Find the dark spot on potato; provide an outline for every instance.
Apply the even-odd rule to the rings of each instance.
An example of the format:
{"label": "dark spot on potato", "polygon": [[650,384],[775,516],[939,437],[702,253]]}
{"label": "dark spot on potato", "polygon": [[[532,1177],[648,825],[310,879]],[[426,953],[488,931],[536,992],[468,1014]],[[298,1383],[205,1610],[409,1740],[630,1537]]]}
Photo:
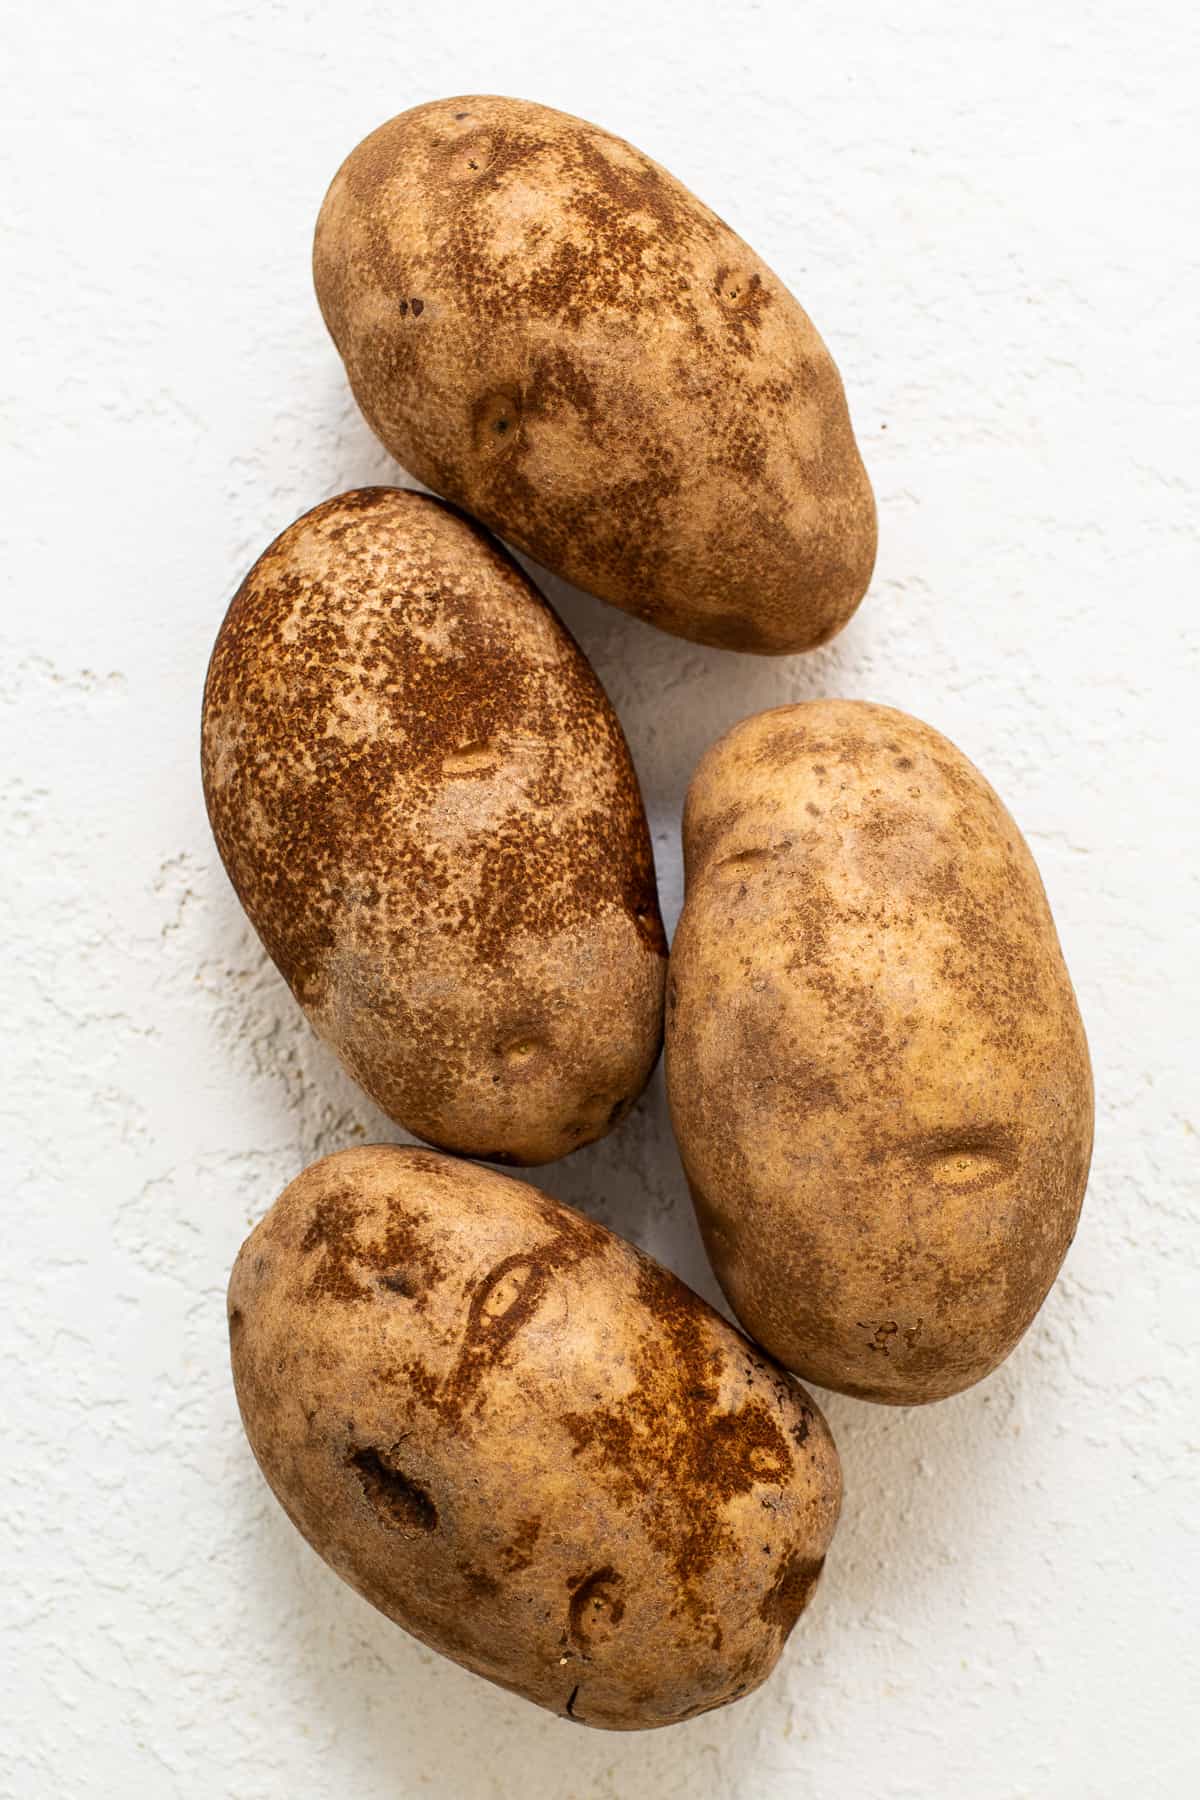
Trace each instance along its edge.
{"label": "dark spot on potato", "polygon": [[512,1574],[519,1573],[530,1566],[534,1558],[534,1550],[541,1532],[541,1518],[531,1517],[521,1521],[511,1542],[500,1553],[501,1561],[506,1572]]}
{"label": "dark spot on potato", "polygon": [[230,1311],[228,1317],[228,1325],[231,1333],[241,1328],[243,1324],[243,1315],[240,1309],[235,1306]]}
{"label": "dark spot on potato", "polygon": [[494,1600],[502,1591],[502,1585],[498,1579],[466,1559],[461,1559],[455,1564],[474,1598],[481,1601]]}
{"label": "dark spot on potato", "polygon": [[410,303],[413,316],[418,317],[423,313],[424,307],[424,300],[417,298],[413,298]]}
{"label": "dark spot on potato", "polygon": [[781,1628],[785,1635],[790,1631],[805,1608],[824,1566],[824,1558],[812,1559],[793,1553],[785,1558],[770,1591],[760,1603],[759,1614],[764,1622]]}
{"label": "dark spot on potato", "polygon": [[392,1464],[389,1453],[368,1447],[351,1453],[346,1461],[356,1470],[363,1494],[383,1523],[408,1538],[435,1531],[439,1522],[437,1510],[427,1492]]}
{"label": "dark spot on potato", "polygon": [[307,1302],[326,1298],[349,1304],[371,1298],[374,1277],[394,1275],[397,1267],[403,1268],[410,1295],[418,1298],[444,1278],[444,1271],[425,1233],[426,1214],[406,1214],[396,1196],[388,1197],[386,1222],[382,1236],[363,1238],[358,1227],[370,1211],[351,1189],[324,1194],[314,1206],[299,1245],[301,1254],[318,1258],[306,1278],[304,1293]]}
{"label": "dark spot on potato", "polygon": [[409,1276],[402,1271],[395,1271],[380,1276],[380,1285],[388,1291],[404,1297],[411,1297],[417,1291]]}

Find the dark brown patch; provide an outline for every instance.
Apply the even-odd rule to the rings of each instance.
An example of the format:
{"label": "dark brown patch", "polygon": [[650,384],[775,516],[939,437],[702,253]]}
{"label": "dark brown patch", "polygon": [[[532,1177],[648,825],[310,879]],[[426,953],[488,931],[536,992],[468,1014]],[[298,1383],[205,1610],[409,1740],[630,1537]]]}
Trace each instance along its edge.
{"label": "dark brown patch", "polygon": [[[661,1330],[644,1338],[636,1360],[637,1384],[629,1395],[585,1413],[571,1412],[561,1418],[578,1456],[587,1456],[621,1507],[639,1506],[649,1537],[674,1568],[683,1602],[696,1612],[703,1610],[696,1584],[734,1540],[724,1515],[728,1501],[762,1483],[784,1484],[794,1467],[785,1437],[765,1401],[752,1396],[735,1411],[720,1410],[718,1395],[723,1358],[702,1305],[673,1275],[647,1260],[639,1267],[638,1294]],[[660,1479],[664,1467],[672,1471],[669,1484]]]}
{"label": "dark brown patch", "polygon": [[530,1566],[533,1560],[535,1547],[541,1531],[541,1521],[536,1516],[521,1520],[511,1542],[500,1553],[501,1561],[506,1572],[510,1574],[518,1573]]}
{"label": "dark brown patch", "polygon": [[371,1297],[374,1278],[394,1292],[402,1292],[420,1300],[446,1274],[423,1231],[429,1215],[405,1212],[397,1198],[388,1195],[386,1224],[382,1236],[364,1241],[357,1228],[371,1211],[349,1190],[324,1195],[315,1205],[298,1247],[302,1255],[321,1253],[304,1286],[307,1301],[330,1299],[349,1304]]}
{"label": "dark brown patch", "polygon": [[764,1622],[781,1628],[785,1635],[790,1631],[805,1608],[824,1566],[824,1558],[813,1559],[792,1552],[784,1559],[772,1588],[759,1604],[759,1615]]}
{"label": "dark brown patch", "polygon": [[403,1297],[411,1297],[417,1291],[413,1285],[411,1277],[401,1271],[381,1275],[379,1279],[380,1285],[388,1291]]}
{"label": "dark brown patch", "polygon": [[475,1600],[484,1601],[495,1599],[502,1592],[502,1584],[497,1578],[466,1559],[461,1559],[455,1565]]}

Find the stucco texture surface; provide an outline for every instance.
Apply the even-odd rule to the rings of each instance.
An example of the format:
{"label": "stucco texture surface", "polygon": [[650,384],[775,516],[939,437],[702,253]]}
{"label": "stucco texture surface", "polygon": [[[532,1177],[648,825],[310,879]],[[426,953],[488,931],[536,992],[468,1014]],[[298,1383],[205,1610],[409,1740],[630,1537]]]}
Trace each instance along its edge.
{"label": "stucco texture surface", "polygon": [[[14,16],[0,137],[6,238],[0,724],[4,1171],[1,1792],[15,1796],[234,1796],[238,1800],[629,1800],[990,1800],[1184,1797],[1200,1791],[1197,1066],[1198,493],[1196,12],[1173,5],[788,5],[422,8],[200,1],[187,8],[68,3]],[[326,184],[346,151],[387,116],[431,96],[480,91],[522,94],[602,122],[666,164],[746,237],[808,307],[839,364],[880,510],[880,562],[868,597],[843,635],[813,656],[763,660],[689,646],[547,579],[623,719],[646,793],[668,929],[680,911],[679,813],[690,770],[717,733],[756,709],[823,694],[872,699],[916,713],[959,744],[1004,796],[1039,860],[1090,1036],[1099,1099],[1094,1170],[1079,1235],[1037,1324],[998,1373],[954,1401],[906,1412],[821,1394],[843,1456],[847,1503],[823,1584],[769,1684],[742,1704],[659,1733],[619,1737],[572,1728],[438,1659],[371,1611],[317,1559],[270,1496],[240,1431],[229,1372],[222,1292],[241,1239],[302,1165],[342,1145],[398,1136],[321,1049],[242,916],[209,837],[198,774],[199,701],[208,653],[230,594],[267,541],[310,505],[353,485],[404,480],[357,415],[310,289],[310,234]],[[649,1249],[714,1299],[668,1124],[660,1073],[619,1132],[532,1178]]]}

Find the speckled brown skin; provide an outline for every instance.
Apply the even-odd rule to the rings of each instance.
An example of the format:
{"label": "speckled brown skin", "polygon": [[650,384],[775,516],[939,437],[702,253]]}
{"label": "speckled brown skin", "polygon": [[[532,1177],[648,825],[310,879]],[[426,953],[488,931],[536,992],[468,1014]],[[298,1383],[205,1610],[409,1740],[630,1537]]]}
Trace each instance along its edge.
{"label": "speckled brown skin", "polygon": [[584,1725],[631,1729],[666,1725],[739,1697],[765,1680],[818,1578],[841,1505],[839,1459],[823,1418],[810,1398],[671,1274],[612,1233],[522,1182],[423,1150],[386,1146],[343,1151],[314,1165],[292,1183],[243,1246],[228,1287],[234,1379],[245,1428],[262,1470],[293,1523],[349,1585],[418,1638],[476,1672]]}
{"label": "speckled brown skin", "polygon": [[256,929],[314,1026],[380,1106],[414,1134],[463,1153],[515,1163],[543,1163],[602,1136],[637,1099],[659,1055],[666,952],[642,799],[620,725],[593,671],[555,614],[504,551],[478,527],[438,501],[398,489],[366,489],[326,502],[285,531],[252,569],[232,603],[213,652],[203,707],[203,774],[210,819],[225,866]]}
{"label": "speckled brown skin", "polygon": [[1037,868],[1015,824],[983,777],[949,741],[906,714],[861,702],[821,701],[764,712],[737,725],[702,758],[688,793],[684,823],[686,900],[672,951],[668,991],[667,1082],[674,1127],[713,1266],[741,1322],[782,1364],[825,1387],[896,1405],[938,1400],[974,1383],[1003,1361],[1034,1318],[1072,1240],[1088,1175],[1094,1103],[1086,1040]]}
{"label": "speckled brown skin", "polygon": [[837,369],[806,313],[750,248],[673,177],[627,143],[581,120],[530,102],[471,95],[416,107],[373,132],[345,161],[326,196],[315,231],[314,272],[319,303],[365,417],[384,444],[414,474],[564,577],[671,633],[724,648],[775,654],[808,649],[829,639],[850,617],[871,579],[877,533],[873,496],[855,442]]}

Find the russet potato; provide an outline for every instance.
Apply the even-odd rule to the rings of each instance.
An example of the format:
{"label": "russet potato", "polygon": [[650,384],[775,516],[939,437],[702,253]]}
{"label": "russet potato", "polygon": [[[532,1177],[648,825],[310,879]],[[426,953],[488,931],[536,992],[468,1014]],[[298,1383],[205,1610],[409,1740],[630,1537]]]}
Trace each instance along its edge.
{"label": "russet potato", "polygon": [[618,137],[540,104],[472,95],[418,106],[378,128],[348,156],[329,188],[315,229],[314,274],[319,303],[364,416],[382,442],[413,474],[563,577],[668,631],[711,645],[765,653],[796,652],[824,642],[846,623],[869,583],[877,544],[874,499],[855,443],[839,373],[817,330],[777,275],[719,218],[664,169]]}
{"label": "russet potato", "polygon": [[223,861],[252,922],[312,1023],[377,1103],[412,1133],[465,1154],[520,1164],[546,1161],[602,1136],[637,1099],[659,1055],[665,952],[646,817],[621,727],[596,677],[565,627],[511,559],[483,530],[434,498],[384,487],[340,495],[301,518],[257,561],[232,603],[213,652],[203,705],[203,777],[210,818]]}
{"label": "russet potato", "polygon": [[742,1696],[767,1678],[819,1575],[840,1509],[839,1459],[814,1401],[675,1277],[611,1232],[520,1181],[422,1149],[383,1146],[343,1151],[313,1166],[292,1183],[243,1245],[229,1284],[229,1323],[236,1390],[247,1434],[264,1474],[292,1521],[343,1580],[416,1637],[479,1674],[581,1724],[628,1729],[667,1725]]}
{"label": "russet potato", "polygon": [[978,1381],[1006,1357],[1039,1310],[1072,1240],[1086,1184],[1093,1131],[1093,1089],[1084,1031],[1037,868],[1017,827],[985,779],[948,740],[906,714],[861,702],[821,701],[764,712],[737,725],[702,758],[687,795],[684,824],[686,902],[672,949],[667,1006],[667,1082],[674,1129],[714,1269],[741,1323],[784,1366],[819,1384],[880,1402],[934,1401]]}

